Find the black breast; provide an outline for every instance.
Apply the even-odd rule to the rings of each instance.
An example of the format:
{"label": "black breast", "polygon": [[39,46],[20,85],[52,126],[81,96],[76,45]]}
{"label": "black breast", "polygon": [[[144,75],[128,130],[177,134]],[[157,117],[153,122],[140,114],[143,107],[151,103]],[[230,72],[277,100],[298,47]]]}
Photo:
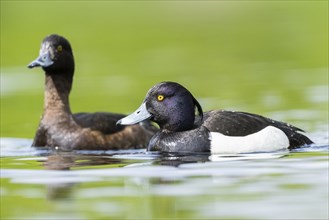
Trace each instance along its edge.
{"label": "black breast", "polygon": [[191,130],[179,132],[168,132],[162,131],[155,134],[150,141],[148,148],[149,151],[176,152],[181,152],[179,153],[190,152],[210,152],[210,148],[209,131],[206,127],[202,126],[201,127]]}

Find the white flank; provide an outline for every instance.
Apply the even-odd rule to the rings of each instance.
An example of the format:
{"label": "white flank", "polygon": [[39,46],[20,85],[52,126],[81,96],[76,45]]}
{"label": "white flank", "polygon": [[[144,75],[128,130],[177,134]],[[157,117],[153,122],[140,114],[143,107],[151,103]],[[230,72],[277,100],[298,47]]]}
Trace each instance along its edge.
{"label": "white flank", "polygon": [[211,154],[231,154],[240,153],[263,152],[274,151],[283,149],[287,149],[289,146],[289,142],[288,138],[283,131],[273,126],[269,126],[257,132],[246,136],[227,136],[220,133],[214,132],[210,132],[211,148]]}

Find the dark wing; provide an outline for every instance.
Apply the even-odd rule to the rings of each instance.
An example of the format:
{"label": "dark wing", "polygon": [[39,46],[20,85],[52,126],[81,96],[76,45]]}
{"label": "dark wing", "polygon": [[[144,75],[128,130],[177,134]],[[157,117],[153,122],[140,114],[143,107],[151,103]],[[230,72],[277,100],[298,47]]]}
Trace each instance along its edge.
{"label": "dark wing", "polygon": [[94,113],[77,113],[72,115],[74,119],[81,127],[86,128],[90,128],[91,130],[95,130],[100,131],[105,134],[111,134],[120,131],[125,127],[123,126],[118,126],[117,127],[116,122],[122,118],[126,116],[122,114],[121,114],[102,112],[98,112]]}
{"label": "dark wing", "polygon": [[259,131],[270,125],[280,129],[286,134],[290,142],[290,149],[296,148],[305,145],[314,143],[307,137],[299,132],[303,132],[303,130],[301,129],[286,123],[270,119],[259,115],[243,112],[239,112],[219,110],[209,111],[204,114],[204,125],[211,131],[219,132],[226,135],[231,136],[245,136]]}

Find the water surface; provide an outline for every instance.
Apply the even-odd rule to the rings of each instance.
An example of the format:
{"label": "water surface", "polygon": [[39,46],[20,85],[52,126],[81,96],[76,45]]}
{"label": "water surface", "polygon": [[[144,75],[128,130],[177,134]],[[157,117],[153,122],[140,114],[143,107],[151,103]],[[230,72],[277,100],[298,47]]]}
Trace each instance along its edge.
{"label": "water surface", "polygon": [[1,138],[1,216],[7,219],[95,219],[110,218],[121,219],[125,218],[140,219],[174,218],[221,219],[328,219],[328,145],[316,145],[290,152],[286,151],[235,155],[163,155],[156,153],[148,153],[144,150],[110,151],[101,152],[97,151],[55,152],[48,150],[38,150],[28,147],[32,140],[26,139]]}

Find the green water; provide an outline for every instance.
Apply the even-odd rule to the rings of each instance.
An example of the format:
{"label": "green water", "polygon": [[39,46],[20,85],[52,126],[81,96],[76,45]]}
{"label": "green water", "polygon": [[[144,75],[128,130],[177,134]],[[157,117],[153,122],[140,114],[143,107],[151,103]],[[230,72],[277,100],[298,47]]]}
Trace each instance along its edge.
{"label": "green water", "polygon": [[230,157],[218,156],[207,162],[203,162],[199,156],[178,158],[176,157],[158,158],[141,153],[114,155],[109,154],[101,156],[62,154],[51,155],[47,157],[33,156],[19,156],[7,158],[2,158],[1,183],[1,218],[6,219],[179,219],[183,218],[196,219],[328,219],[328,151],[328,147],[317,148],[318,152],[305,152],[246,155],[242,157]]}
{"label": "green water", "polygon": [[[68,218],[85,219],[123,218],[134,219],[180,218],[249,219],[328,219],[328,213],[328,101],[328,1],[82,1],[1,1],[1,121],[1,219],[15,218],[46,219]],[[71,42],[76,62],[76,71],[70,102],[73,112],[107,111],[129,113],[139,106],[149,88],[160,81],[176,81],[187,87],[200,102],[204,110],[220,108],[252,112],[288,122],[305,129],[309,135],[318,145],[306,151],[286,153],[284,157],[262,159],[212,160],[205,162],[204,158],[188,159],[185,163],[183,158],[160,159],[141,152],[129,152],[119,159],[114,152],[101,155],[66,155],[54,156],[33,151],[29,147],[42,112],[44,76],[41,69],[28,70],[26,65],[37,56],[42,39],[52,33],[62,34]],[[175,164],[172,160],[179,160],[179,167],[167,166]],[[6,137],[23,138],[28,140],[14,139],[7,141]],[[71,171],[58,171],[65,168]]]}

